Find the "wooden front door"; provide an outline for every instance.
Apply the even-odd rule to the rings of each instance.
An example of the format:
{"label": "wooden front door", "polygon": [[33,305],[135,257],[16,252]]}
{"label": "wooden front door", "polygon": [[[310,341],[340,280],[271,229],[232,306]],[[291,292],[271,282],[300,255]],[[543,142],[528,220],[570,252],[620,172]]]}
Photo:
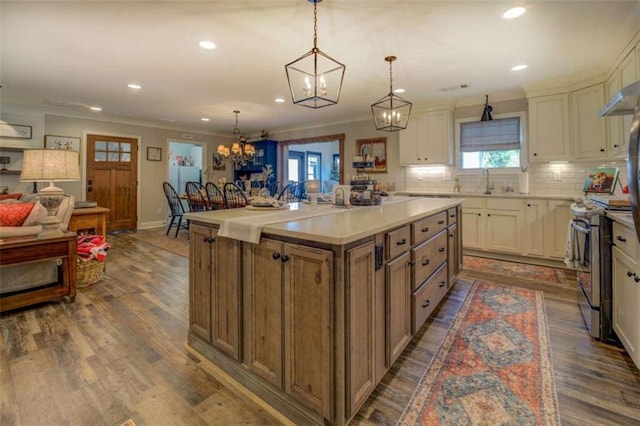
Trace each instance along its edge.
{"label": "wooden front door", "polygon": [[131,138],[88,134],[87,139],[86,188],[86,199],[97,202],[98,206],[109,208],[110,212],[107,217],[107,231],[113,231],[129,229],[136,229],[137,222],[137,138]]}

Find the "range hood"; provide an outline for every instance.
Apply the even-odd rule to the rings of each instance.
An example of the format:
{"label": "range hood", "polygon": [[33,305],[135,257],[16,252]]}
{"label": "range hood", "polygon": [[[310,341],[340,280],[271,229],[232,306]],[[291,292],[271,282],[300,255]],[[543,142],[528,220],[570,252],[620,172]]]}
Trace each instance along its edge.
{"label": "range hood", "polygon": [[600,116],[630,115],[634,114],[634,110],[638,102],[638,99],[640,95],[640,80],[625,87],[615,94],[599,111]]}

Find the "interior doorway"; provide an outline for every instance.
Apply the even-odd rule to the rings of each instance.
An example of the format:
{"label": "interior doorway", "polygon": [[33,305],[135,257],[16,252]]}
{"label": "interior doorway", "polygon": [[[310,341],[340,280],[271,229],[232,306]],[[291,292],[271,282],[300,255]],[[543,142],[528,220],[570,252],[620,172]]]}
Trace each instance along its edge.
{"label": "interior doorway", "polygon": [[107,216],[106,224],[107,232],[131,229],[137,229],[137,165],[138,139],[134,138],[92,134],[87,134],[86,179],[86,200],[95,201],[99,207],[107,207],[110,211]]}
{"label": "interior doorway", "polygon": [[176,191],[181,193],[186,191],[186,182],[192,181],[204,184],[203,179],[204,149],[202,144],[191,142],[169,140],[169,181]]}

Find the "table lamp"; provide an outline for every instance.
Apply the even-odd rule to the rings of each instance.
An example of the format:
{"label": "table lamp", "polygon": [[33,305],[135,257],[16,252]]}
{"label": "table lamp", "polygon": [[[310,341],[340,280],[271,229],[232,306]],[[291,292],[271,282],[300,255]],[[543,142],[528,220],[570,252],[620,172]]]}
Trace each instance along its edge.
{"label": "table lamp", "polygon": [[20,180],[29,182],[49,182],[49,186],[38,191],[37,196],[40,203],[47,209],[48,215],[41,221],[42,231],[37,235],[38,239],[56,238],[63,235],[60,226],[60,220],[56,216],[58,208],[63,201],[64,191],[52,185],[54,181],[80,181],[79,162],[79,152],[61,149],[30,149],[24,151],[23,164]]}

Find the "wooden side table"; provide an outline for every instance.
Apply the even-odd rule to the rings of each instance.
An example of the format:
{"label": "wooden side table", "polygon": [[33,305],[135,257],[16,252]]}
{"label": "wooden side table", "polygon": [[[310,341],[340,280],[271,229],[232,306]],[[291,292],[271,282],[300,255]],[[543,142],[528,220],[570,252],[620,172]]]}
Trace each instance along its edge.
{"label": "wooden side table", "polygon": [[69,231],[75,232],[80,235],[86,234],[99,235],[103,236],[106,240],[106,215],[111,211],[107,208],[101,207],[92,207],[88,208],[75,208],[69,222]]}
{"label": "wooden side table", "polygon": [[21,288],[16,288],[14,283],[5,283],[14,285],[9,292],[0,286],[0,312],[2,312],[68,296],[71,302],[75,301],[77,277],[77,234],[68,231],[61,237],[40,240],[34,237],[18,237],[4,239],[0,244],[0,277],[4,268],[10,267],[14,268],[19,267],[29,268],[38,262],[55,261],[58,269],[56,282],[48,283],[29,288],[28,282]]}

